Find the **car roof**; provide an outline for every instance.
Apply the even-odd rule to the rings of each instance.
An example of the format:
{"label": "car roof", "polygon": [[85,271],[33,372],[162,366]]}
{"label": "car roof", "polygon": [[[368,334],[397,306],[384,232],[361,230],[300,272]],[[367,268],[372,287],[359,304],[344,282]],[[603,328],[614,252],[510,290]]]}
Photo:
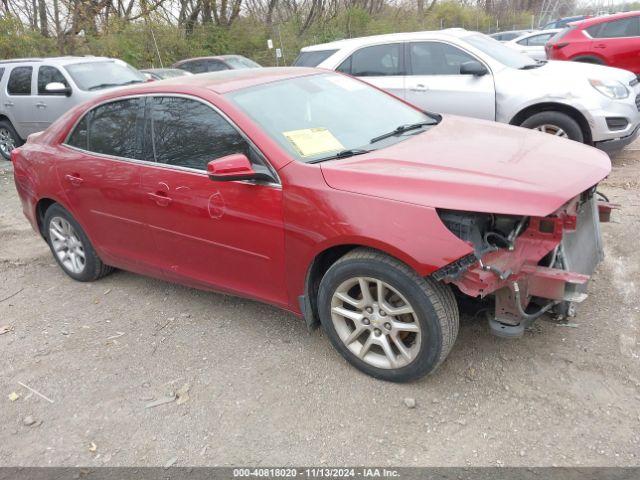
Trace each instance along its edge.
{"label": "car roof", "polygon": [[624,18],[637,16],[640,15],[640,11],[636,11],[624,12],[619,13],[588,18],[571,25],[574,26],[578,26],[584,28],[601,23]]}
{"label": "car roof", "polygon": [[0,65],[11,65],[27,63],[31,64],[46,63],[50,65],[55,65],[64,66],[69,64],[94,62],[113,61],[117,60],[115,59],[107,57],[83,56],[62,56],[60,57],[37,57],[29,58],[9,59],[0,61]]}
{"label": "car roof", "polygon": [[202,88],[210,90],[216,93],[222,94],[254,86],[270,83],[282,80],[329,72],[325,70],[302,67],[269,67],[258,69],[239,69],[197,74],[189,76],[183,76],[154,82],[138,84],[128,87],[118,89],[119,92],[129,95],[159,92],[184,91],[185,87]]}
{"label": "car roof", "polygon": [[241,55],[233,54],[228,54],[224,55],[206,56],[198,57],[194,57],[181,60],[174,63],[174,65],[178,65],[182,64],[186,62],[201,60],[221,60],[223,61],[231,58],[235,58],[242,57]]}
{"label": "car roof", "polygon": [[443,30],[431,31],[406,32],[354,38],[341,40],[320,44],[305,47],[300,50],[306,52],[322,50],[337,50],[345,48],[350,48],[373,44],[388,42],[435,39],[440,39],[461,38],[478,32],[469,31],[461,28],[452,28]]}

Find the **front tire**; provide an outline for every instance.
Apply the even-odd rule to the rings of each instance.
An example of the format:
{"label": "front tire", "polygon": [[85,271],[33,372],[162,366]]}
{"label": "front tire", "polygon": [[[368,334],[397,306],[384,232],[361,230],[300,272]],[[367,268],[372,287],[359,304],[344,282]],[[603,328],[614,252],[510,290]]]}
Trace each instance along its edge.
{"label": "front tire", "polygon": [[113,268],[104,264],[98,256],[84,231],[70,213],[58,204],[53,204],[45,213],[43,225],[43,232],[56,261],[65,273],[75,280],[83,282],[94,281],[112,272]]}
{"label": "front tire", "polygon": [[458,332],[459,316],[457,305],[450,288],[429,278],[422,278],[406,265],[380,252],[359,248],[348,253],[331,266],[321,281],[318,297],[318,306],[321,323],[331,342],[347,361],[360,370],[376,378],[397,382],[411,381],[433,372],[445,359],[452,347]]}
{"label": "front tire", "polygon": [[567,138],[582,143],[584,142],[584,136],[578,122],[568,115],[564,113],[555,111],[546,111],[532,115],[523,121],[520,126],[536,130],[563,138]]}
{"label": "front tire", "polygon": [[10,160],[11,151],[21,145],[22,141],[10,122],[6,120],[0,120],[0,155],[6,160]]}

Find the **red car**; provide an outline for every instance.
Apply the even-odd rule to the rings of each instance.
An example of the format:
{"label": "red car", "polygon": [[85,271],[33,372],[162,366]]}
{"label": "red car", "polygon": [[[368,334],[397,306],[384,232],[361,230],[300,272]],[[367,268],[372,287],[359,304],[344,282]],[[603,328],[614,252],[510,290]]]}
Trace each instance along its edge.
{"label": "red car", "polygon": [[342,74],[306,68],[281,68],[216,73],[156,82],[118,90],[76,108],[12,153],[15,181],[25,214],[36,231],[47,241],[58,264],[73,279],[92,282],[118,268],[206,289],[226,292],[268,302],[304,318],[311,328],[320,322],[337,350],[353,365],[377,378],[405,382],[433,371],[450,352],[458,331],[458,298],[473,297],[491,299],[490,327],[498,334],[516,336],[541,313],[572,314],[574,303],[583,300],[585,285],[601,254],[595,187],[611,170],[607,155],[590,147],[525,129],[483,121],[425,113],[387,93]]}
{"label": "red car", "polygon": [[548,42],[545,47],[548,58],[554,60],[571,60],[605,65],[628,70],[640,76],[640,11],[636,11],[592,18],[576,23],[559,33]]}

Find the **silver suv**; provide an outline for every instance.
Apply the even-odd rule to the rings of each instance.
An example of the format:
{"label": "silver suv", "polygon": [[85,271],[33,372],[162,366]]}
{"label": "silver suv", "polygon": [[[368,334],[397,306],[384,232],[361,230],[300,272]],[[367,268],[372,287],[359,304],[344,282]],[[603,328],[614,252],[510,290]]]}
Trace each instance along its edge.
{"label": "silver suv", "polygon": [[0,154],[8,161],[12,149],[22,144],[31,133],[43,130],[59,117],[74,106],[103,93],[103,89],[144,82],[145,78],[140,72],[121,60],[99,57],[60,57],[56,58],[37,58],[0,61]]}

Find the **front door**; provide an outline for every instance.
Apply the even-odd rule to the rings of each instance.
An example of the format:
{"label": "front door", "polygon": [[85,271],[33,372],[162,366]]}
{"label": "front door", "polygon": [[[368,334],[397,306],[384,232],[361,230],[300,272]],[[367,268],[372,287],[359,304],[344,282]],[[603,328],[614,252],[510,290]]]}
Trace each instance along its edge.
{"label": "front door", "polygon": [[69,83],[65,77],[59,69],[52,66],[42,65],[38,67],[37,80],[37,87],[36,94],[33,98],[33,115],[37,123],[38,130],[44,130],[54,121],[76,104],[72,96],[68,96],[63,93],[51,93],[46,91],[46,85],[50,83],[61,83],[69,88]]}
{"label": "front door", "polygon": [[237,181],[218,182],[210,180],[205,171],[209,161],[234,153],[243,153],[261,168],[267,168],[265,161],[256,150],[225,118],[209,105],[193,98],[158,96],[148,100],[146,132],[147,156],[156,163],[143,166],[142,188],[147,196],[148,212],[147,221],[151,229],[168,278],[195,286],[222,290],[240,294],[283,305],[287,303],[283,269],[284,239],[281,186],[276,183],[256,183]]}
{"label": "front door", "polygon": [[407,76],[405,82],[406,91],[405,100],[425,110],[438,113],[446,113],[495,120],[495,88],[491,72],[481,76],[459,74],[461,64],[472,61],[479,62],[475,57],[455,46],[442,42],[430,41],[428,42],[415,42],[407,44]]}
{"label": "front door", "polygon": [[144,211],[148,206],[140,187],[141,130],[144,112],[144,99],[134,98],[109,103],[99,106],[88,112],[74,128],[56,160],[58,177],[68,200],[67,204],[106,263],[142,273],[155,273],[145,268],[154,258],[155,245],[144,222],[145,218]]}
{"label": "front door", "polygon": [[336,70],[345,73],[358,77],[364,81],[404,99],[404,43],[393,43],[369,46],[359,49],[343,62]]}

